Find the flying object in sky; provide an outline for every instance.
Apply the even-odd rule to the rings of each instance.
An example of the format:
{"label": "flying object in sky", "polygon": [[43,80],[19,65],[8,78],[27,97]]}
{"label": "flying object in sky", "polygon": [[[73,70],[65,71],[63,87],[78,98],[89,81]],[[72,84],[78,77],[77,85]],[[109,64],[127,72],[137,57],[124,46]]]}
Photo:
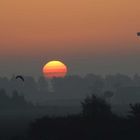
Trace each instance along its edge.
{"label": "flying object in sky", "polygon": [[140,36],[140,32],[137,32],[137,36]]}
{"label": "flying object in sky", "polygon": [[23,77],[24,76],[18,75],[17,74],[16,79],[20,79],[24,82],[25,81]]}

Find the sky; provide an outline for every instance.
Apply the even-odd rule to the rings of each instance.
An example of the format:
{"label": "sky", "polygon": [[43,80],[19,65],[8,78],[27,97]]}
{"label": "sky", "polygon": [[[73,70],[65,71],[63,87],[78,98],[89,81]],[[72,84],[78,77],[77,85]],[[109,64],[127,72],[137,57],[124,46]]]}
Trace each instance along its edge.
{"label": "sky", "polygon": [[0,76],[10,76],[13,74],[21,74],[34,76],[38,76],[42,75],[42,68],[45,63],[51,60],[61,60],[68,66],[69,74],[87,75],[87,73],[104,74],[102,75],[120,73],[132,75],[136,73],[140,73],[140,38],[136,37],[136,32],[140,31],[140,0],[72,0],[70,1],[62,0],[2,0],[0,2]]}

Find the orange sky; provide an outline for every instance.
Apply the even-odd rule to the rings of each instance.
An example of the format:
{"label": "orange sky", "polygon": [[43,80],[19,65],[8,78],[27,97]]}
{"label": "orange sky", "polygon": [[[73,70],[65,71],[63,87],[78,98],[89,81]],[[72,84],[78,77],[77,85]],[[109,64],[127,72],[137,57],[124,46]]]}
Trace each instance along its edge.
{"label": "orange sky", "polygon": [[85,55],[85,58],[87,54],[95,55],[102,54],[106,53],[112,55],[116,52],[121,54],[122,53],[127,55],[132,52],[136,53],[140,52],[139,46],[140,42],[136,36],[136,32],[140,30],[140,0],[69,0],[71,1],[63,0],[1,0],[0,3],[0,55],[4,57],[20,55],[24,57],[31,57],[36,55],[41,56],[48,54],[50,58],[54,56],[57,57],[63,57],[68,56],[68,57],[80,55]]}
{"label": "orange sky", "polygon": [[140,19],[138,19],[140,16],[140,0],[118,0],[111,1],[113,0],[74,0],[70,1],[62,0],[26,0],[22,1],[16,0],[1,0],[0,5],[0,45],[4,45],[7,49],[18,50],[24,50],[27,45],[27,49],[29,45],[31,49],[42,49],[44,52],[44,48],[37,48],[34,44],[42,44],[47,46],[49,44],[56,44],[61,46],[61,44],[69,42],[74,43],[83,43],[89,42],[97,44],[102,41],[103,43],[128,42],[133,42],[134,40],[135,32],[140,30]]}

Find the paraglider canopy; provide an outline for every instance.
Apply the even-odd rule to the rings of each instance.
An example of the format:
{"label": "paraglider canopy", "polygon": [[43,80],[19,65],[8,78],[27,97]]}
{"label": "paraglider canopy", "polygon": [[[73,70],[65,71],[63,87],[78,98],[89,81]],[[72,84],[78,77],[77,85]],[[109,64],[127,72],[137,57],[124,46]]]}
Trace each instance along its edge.
{"label": "paraglider canopy", "polygon": [[23,77],[24,76],[18,75],[17,74],[16,79],[20,79],[24,82],[25,81]]}

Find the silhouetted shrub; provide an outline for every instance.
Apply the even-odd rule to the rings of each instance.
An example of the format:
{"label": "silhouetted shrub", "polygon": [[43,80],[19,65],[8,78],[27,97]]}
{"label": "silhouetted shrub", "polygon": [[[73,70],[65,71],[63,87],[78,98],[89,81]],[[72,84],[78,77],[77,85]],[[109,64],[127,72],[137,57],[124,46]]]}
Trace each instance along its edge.
{"label": "silhouetted shrub", "polygon": [[132,110],[129,111],[129,115],[128,115],[130,119],[132,119],[139,120],[140,122],[140,103],[135,103],[137,104],[130,104],[130,109]]}
{"label": "silhouetted shrub", "polygon": [[82,101],[82,113],[84,117],[92,119],[106,118],[111,116],[112,114],[111,110],[111,106],[103,99],[94,95],[90,96],[92,97],[88,96],[84,101],[83,103]]}

